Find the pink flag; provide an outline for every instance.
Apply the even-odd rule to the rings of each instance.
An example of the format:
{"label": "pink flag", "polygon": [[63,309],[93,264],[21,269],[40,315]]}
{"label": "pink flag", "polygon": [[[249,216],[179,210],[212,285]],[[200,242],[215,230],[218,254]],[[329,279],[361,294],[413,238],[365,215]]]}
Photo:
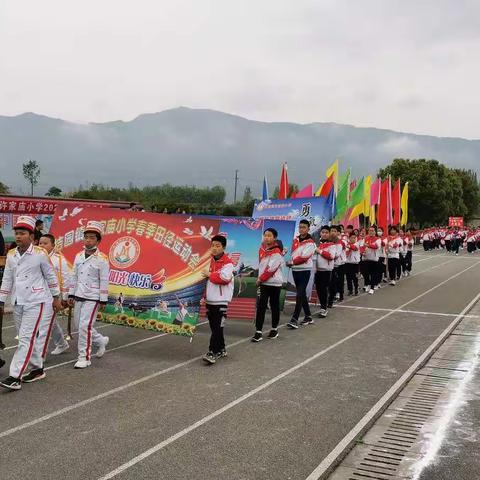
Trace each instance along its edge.
{"label": "pink flag", "polygon": [[382,180],[378,178],[376,181],[371,184],[370,202],[371,206],[378,205],[380,201],[381,181]]}
{"label": "pink flag", "polygon": [[298,192],[297,191],[295,199],[296,198],[301,198],[312,197],[314,196],[313,191],[313,184],[310,184],[308,185]]}

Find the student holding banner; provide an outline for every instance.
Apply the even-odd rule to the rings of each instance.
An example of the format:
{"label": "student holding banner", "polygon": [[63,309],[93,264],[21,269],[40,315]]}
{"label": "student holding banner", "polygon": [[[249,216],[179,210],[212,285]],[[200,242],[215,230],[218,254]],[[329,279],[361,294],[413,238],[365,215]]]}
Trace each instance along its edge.
{"label": "student holding banner", "polygon": [[225,250],[227,243],[226,237],[222,235],[215,235],[211,241],[211,260],[209,269],[202,272],[203,277],[207,278],[206,295],[206,309],[211,331],[209,350],[203,357],[204,361],[209,364],[215,364],[218,359],[227,356],[224,335],[224,327],[227,316],[228,304],[232,301],[234,286],[234,265],[232,260],[225,254]]}
{"label": "student holding banner", "polygon": [[307,295],[307,287],[309,283],[313,265],[313,257],[316,247],[315,243],[309,232],[310,222],[302,219],[299,223],[299,234],[295,239],[292,245],[291,252],[291,261],[287,262],[287,266],[292,267],[292,273],[296,288],[296,300],[295,309],[291,320],[286,326],[291,329],[298,329],[298,323],[300,314],[303,308],[305,316],[301,324],[306,324],[313,323]]}
{"label": "student holding banner", "polygon": [[281,248],[277,241],[278,233],[274,228],[267,228],[263,234],[263,240],[259,252],[259,275],[257,281],[257,285],[260,289],[260,297],[258,303],[256,314],[256,332],[252,338],[252,342],[259,342],[263,340],[263,335],[262,331],[268,302],[270,302],[272,321],[272,327],[267,338],[274,339],[278,337],[278,328],[280,317],[280,296],[283,280],[282,267],[284,263],[283,256],[283,248]]}

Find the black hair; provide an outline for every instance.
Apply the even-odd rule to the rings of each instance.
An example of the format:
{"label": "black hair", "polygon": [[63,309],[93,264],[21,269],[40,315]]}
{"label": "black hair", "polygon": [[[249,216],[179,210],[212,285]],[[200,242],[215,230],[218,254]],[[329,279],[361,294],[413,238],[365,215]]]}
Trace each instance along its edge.
{"label": "black hair", "polygon": [[326,225],[325,225],[321,227],[320,231],[326,230],[330,232],[330,228],[331,230],[330,226]]}
{"label": "black hair", "polygon": [[399,230],[398,229],[395,225],[391,225],[389,228],[389,231],[393,230],[392,229],[396,231],[398,233]]}
{"label": "black hair", "polygon": [[55,244],[55,238],[52,234],[48,233],[44,234],[42,234],[41,238],[45,237],[49,239],[54,246]]}
{"label": "black hair", "polygon": [[269,227],[264,230],[264,233],[269,232],[271,232],[275,239],[278,237],[278,231],[276,229]]}
{"label": "black hair", "polygon": [[353,229],[352,233],[350,234],[354,235],[359,236],[359,232],[360,233],[358,229]]}
{"label": "black hair", "polygon": [[40,219],[37,219],[35,223],[35,227],[37,227],[44,223],[44,221]]}
{"label": "black hair", "polygon": [[310,222],[307,220],[304,219],[300,220],[299,224],[308,225],[306,226],[310,227]]}
{"label": "black hair", "polygon": [[354,229],[353,225],[349,224],[349,226],[348,224],[346,228],[348,229],[352,229],[353,230]]}
{"label": "black hair", "polygon": [[225,248],[227,244],[227,240],[225,236],[221,235],[216,235],[212,237],[211,241],[212,243],[215,241],[219,242],[222,246],[224,248]]}
{"label": "black hair", "polygon": [[330,228],[330,232],[332,230],[337,230],[335,231],[339,232],[341,231],[340,226],[334,225],[333,224]]}

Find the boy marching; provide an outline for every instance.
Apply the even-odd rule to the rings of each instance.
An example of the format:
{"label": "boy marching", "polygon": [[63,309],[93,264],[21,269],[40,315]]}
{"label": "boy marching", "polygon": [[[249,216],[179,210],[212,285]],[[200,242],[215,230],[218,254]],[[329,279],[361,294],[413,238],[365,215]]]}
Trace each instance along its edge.
{"label": "boy marching", "polygon": [[[43,361],[41,349],[37,340],[38,332],[50,323],[52,314],[49,308],[50,304],[55,312],[60,311],[62,307],[60,297],[60,291],[55,270],[45,250],[33,244],[34,240],[35,219],[27,216],[19,216],[14,228],[17,247],[9,251],[7,258],[2,284],[0,288],[0,309],[3,309],[6,298],[10,293],[14,307],[14,320],[17,328],[19,339],[18,346],[11,362],[9,376],[0,383],[2,387],[12,390],[20,390],[22,382],[29,383],[44,378]],[[24,375],[26,368],[30,364],[32,369],[28,374]]]}
{"label": "boy marching", "polygon": [[84,250],[76,255],[72,280],[69,290],[69,305],[74,308],[74,324],[78,332],[78,360],[73,368],[81,369],[89,367],[91,363],[91,354],[92,344],[98,347],[95,357],[103,357],[110,338],[99,334],[94,327],[98,310],[104,308],[108,301],[109,269],[109,261],[107,256],[98,250],[98,246],[101,240],[103,232],[103,224],[96,221],[89,221],[84,231]]}

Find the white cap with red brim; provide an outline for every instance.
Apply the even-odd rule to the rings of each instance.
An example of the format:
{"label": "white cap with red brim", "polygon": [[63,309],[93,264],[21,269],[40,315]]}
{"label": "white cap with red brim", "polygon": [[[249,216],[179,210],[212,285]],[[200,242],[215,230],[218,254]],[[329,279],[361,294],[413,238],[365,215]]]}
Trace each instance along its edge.
{"label": "white cap with red brim", "polygon": [[103,235],[104,231],[104,227],[103,223],[97,221],[91,220],[93,221],[88,221],[88,222],[84,230],[84,233],[90,232],[97,233],[101,236]]}
{"label": "white cap with red brim", "polygon": [[19,229],[24,229],[29,231],[32,233],[34,232],[35,228],[36,221],[35,218],[28,216],[19,216],[13,228],[14,230]]}

